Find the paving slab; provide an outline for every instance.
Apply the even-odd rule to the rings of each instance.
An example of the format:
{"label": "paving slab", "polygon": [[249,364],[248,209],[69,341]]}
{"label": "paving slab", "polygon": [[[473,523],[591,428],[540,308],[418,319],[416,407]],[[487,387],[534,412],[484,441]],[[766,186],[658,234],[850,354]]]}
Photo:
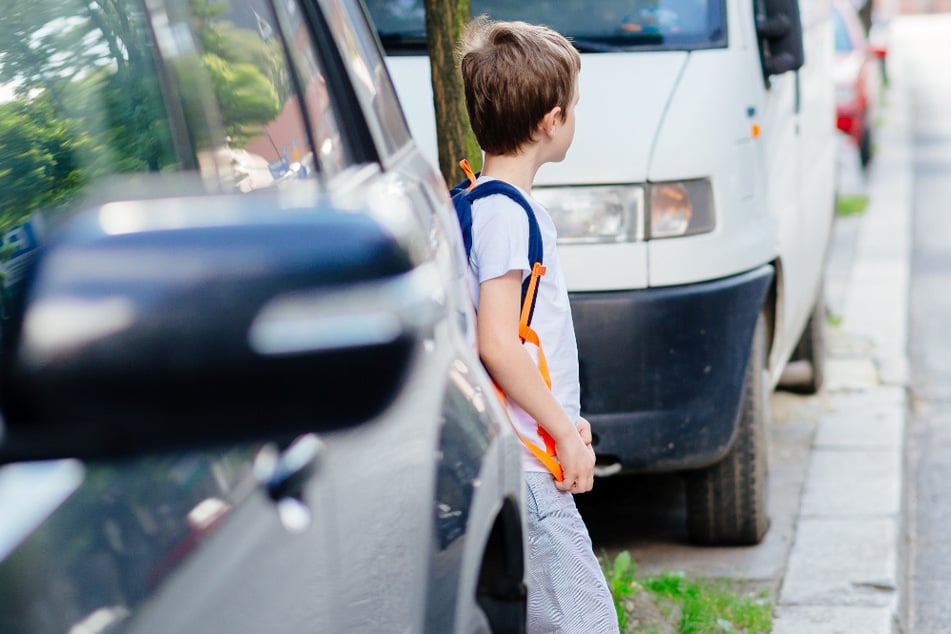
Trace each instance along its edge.
{"label": "paving slab", "polygon": [[856,451],[820,449],[814,450],[805,486],[800,512],[803,517],[822,516],[858,516],[895,515],[900,512],[901,490],[901,456],[899,448],[891,449],[865,449]]}
{"label": "paving slab", "polygon": [[774,620],[772,634],[865,634],[875,632],[890,632],[892,628],[892,614],[890,608],[880,607],[846,607],[840,608],[793,606],[785,606],[777,610]]}
{"label": "paving slab", "polygon": [[[897,527],[894,519],[882,518],[832,519],[824,518],[802,518],[800,522],[780,594],[780,603],[783,608],[793,605],[832,606],[874,606],[889,607],[894,603],[897,587]],[[873,632],[877,630],[855,629],[851,632]]]}
{"label": "paving slab", "polygon": [[877,368],[871,358],[828,358],[826,364],[827,377],[825,386],[828,391],[833,392],[853,390],[866,390],[877,387],[880,383]]}
{"label": "paving slab", "polygon": [[901,448],[903,444],[905,411],[894,406],[889,408],[853,410],[846,408],[841,408],[833,414],[826,416],[818,427],[814,442],[816,447],[822,449],[878,449]]}

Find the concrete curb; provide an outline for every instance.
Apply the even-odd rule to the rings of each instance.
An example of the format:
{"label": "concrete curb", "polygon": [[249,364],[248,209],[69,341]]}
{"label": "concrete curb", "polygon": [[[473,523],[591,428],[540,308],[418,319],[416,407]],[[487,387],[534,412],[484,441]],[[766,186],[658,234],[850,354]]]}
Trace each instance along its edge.
{"label": "concrete curb", "polygon": [[831,406],[818,422],[794,540],[779,596],[773,630],[774,634],[892,633],[900,630],[903,575],[901,560],[903,528],[902,510],[904,442],[909,368],[907,352],[907,312],[910,277],[912,182],[910,102],[899,68],[894,70],[883,115],[885,124],[879,129],[879,150],[868,173],[869,206],[860,220],[852,263],[843,292],[841,324],[829,328],[830,344],[826,389]]}

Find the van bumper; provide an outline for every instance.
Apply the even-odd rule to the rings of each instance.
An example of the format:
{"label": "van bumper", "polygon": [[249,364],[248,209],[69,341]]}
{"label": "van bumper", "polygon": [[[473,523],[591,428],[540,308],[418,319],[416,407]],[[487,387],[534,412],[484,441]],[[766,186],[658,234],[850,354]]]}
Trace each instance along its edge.
{"label": "van bumper", "polygon": [[570,293],[570,300],[579,350],[582,414],[592,423],[599,466],[619,464],[622,472],[660,472],[700,468],[716,463],[728,452],[735,434],[744,376],[756,321],[775,272],[771,264],[738,275],[692,285],[625,291]]}

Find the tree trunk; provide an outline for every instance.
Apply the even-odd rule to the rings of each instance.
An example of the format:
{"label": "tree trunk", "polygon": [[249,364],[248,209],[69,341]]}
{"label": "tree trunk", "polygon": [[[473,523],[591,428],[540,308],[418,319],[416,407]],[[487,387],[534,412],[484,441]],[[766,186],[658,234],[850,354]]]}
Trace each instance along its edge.
{"label": "tree trunk", "polygon": [[439,168],[448,185],[452,186],[463,179],[464,175],[457,164],[462,159],[467,157],[475,170],[481,169],[481,152],[470,127],[466,110],[462,80],[455,59],[455,50],[464,26],[471,17],[470,0],[425,0],[427,41],[432,75],[432,83],[438,150]]}

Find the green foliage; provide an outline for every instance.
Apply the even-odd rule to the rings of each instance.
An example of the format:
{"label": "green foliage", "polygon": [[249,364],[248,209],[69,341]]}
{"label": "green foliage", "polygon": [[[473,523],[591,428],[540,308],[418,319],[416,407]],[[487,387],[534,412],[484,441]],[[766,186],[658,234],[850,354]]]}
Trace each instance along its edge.
{"label": "green foliage", "polygon": [[19,100],[0,106],[0,165],[0,182],[3,188],[3,195],[0,199],[0,234],[12,226],[21,223],[34,211],[42,207],[55,206],[83,184],[85,177],[74,157],[89,140],[82,135],[75,133],[75,121],[68,119],[57,119],[50,104],[39,100],[29,107]]}
{"label": "green foliage", "polygon": [[19,98],[0,107],[0,186],[5,194],[0,200],[0,232],[40,211],[53,216],[68,205],[87,184],[100,177],[133,172],[161,170],[176,162],[149,47],[150,43],[140,5],[130,0],[22,3],[0,0],[3,27],[0,31],[0,81],[15,86]]}
{"label": "green foliage", "polygon": [[701,634],[726,633],[738,631],[764,633],[772,631],[772,607],[761,597],[755,598],[740,596],[723,583],[687,580],[682,574],[667,573],[644,581],[644,587],[658,595],[674,599],[682,605],[681,634]]}
{"label": "green foliage", "polygon": [[641,623],[639,630],[631,630],[631,622],[632,612],[637,610],[631,599],[642,592],[649,593],[660,605],[656,612],[663,616],[665,631],[670,631],[668,621],[673,618],[669,605],[664,601],[671,601],[680,608],[679,623],[674,624],[682,634],[710,634],[739,632],[764,634],[772,631],[772,608],[763,592],[756,596],[740,595],[724,582],[687,579],[683,574],[667,573],[638,580],[635,577],[635,564],[628,552],[624,550],[612,561],[604,554],[600,559],[618,614],[621,632],[658,632],[662,629],[655,623]]}
{"label": "green foliage", "polygon": [[859,214],[865,211],[869,201],[868,196],[837,196],[836,203],[836,215],[841,216],[849,216]]}
{"label": "green foliage", "polygon": [[253,65],[246,63],[231,63],[214,54],[207,54],[202,57],[202,63],[209,74],[220,105],[226,133],[233,138],[235,144],[239,146],[256,132],[260,126],[274,119],[280,111],[280,106],[277,93],[272,83]]}
{"label": "green foliage", "polygon": [[[638,591],[639,587],[635,579],[635,564],[628,552],[624,551],[617,556],[614,561],[607,569],[605,574],[617,613],[621,632],[625,631],[629,619],[625,605],[626,599]],[[607,560],[607,555],[601,555],[602,567]]]}

